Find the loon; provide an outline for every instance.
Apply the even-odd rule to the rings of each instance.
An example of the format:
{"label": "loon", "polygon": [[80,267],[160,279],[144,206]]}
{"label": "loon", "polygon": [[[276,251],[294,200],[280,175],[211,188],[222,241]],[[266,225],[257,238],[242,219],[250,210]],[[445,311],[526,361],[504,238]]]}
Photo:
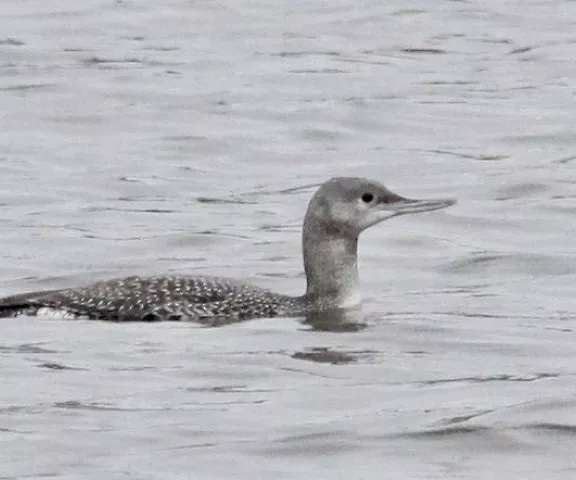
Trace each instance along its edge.
{"label": "loon", "polygon": [[408,199],[394,193],[378,182],[356,177],[331,178],[321,185],[310,201],[304,221],[302,239],[307,288],[304,295],[295,297],[277,293],[236,280],[209,276],[136,276],[97,282],[87,286],[19,294],[0,299],[0,317],[14,317],[22,315],[52,315],[67,318],[78,318],[117,321],[190,321],[205,322],[211,319],[247,320],[252,318],[282,316],[297,317],[320,311],[348,309],[360,306],[361,301],[357,263],[357,246],[359,234],[368,228],[385,220],[399,215],[443,209],[455,203],[454,199],[416,200]]}

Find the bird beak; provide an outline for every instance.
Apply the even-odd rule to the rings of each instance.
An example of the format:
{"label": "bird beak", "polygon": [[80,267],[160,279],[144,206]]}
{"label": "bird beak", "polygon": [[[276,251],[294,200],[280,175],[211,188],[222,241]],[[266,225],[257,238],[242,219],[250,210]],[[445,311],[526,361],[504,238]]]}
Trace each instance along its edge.
{"label": "bird beak", "polygon": [[381,204],[381,209],[392,213],[394,216],[399,215],[417,213],[427,212],[446,208],[456,203],[456,199],[433,199],[423,200],[407,199],[400,197],[396,202]]}

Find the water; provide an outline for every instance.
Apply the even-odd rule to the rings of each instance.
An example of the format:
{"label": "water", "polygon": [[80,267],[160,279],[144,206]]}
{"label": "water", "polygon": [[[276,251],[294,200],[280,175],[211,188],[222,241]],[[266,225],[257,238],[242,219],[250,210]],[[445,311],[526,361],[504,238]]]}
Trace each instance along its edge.
{"label": "water", "polygon": [[574,215],[576,148],[573,51],[576,2],[563,1],[261,2],[123,1],[5,1],[0,22],[0,115],[1,294],[71,285],[128,273],[196,272],[240,277],[294,295],[303,289],[299,228],[313,185],[335,175],[360,175],[381,180],[400,194],[416,197],[457,196],[460,204],[445,211],[399,218],[373,228],[360,239],[361,271],[368,328],[358,332],[318,332],[296,319],[262,319],[215,329],[186,324],[114,324],[39,318],[4,319],[0,324],[2,377],[0,393],[0,478],[344,479],[573,479],[576,466],[576,374]]}

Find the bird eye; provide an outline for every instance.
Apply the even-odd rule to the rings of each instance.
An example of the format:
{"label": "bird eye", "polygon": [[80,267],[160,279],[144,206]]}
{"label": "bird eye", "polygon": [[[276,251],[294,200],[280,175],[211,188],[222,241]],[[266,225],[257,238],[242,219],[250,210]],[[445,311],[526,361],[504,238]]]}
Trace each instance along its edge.
{"label": "bird eye", "polygon": [[364,193],[361,198],[363,202],[367,203],[371,203],[373,201],[374,197],[375,196],[371,193]]}

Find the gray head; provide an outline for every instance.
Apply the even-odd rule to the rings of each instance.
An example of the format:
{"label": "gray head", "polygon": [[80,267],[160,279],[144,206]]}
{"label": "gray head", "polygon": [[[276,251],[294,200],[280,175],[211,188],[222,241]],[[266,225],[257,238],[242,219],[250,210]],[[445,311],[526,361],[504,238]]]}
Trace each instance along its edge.
{"label": "gray head", "polygon": [[326,231],[332,233],[355,238],[365,229],[391,217],[411,213],[426,212],[444,208],[454,204],[455,200],[450,199],[418,200],[408,199],[394,193],[378,182],[362,178],[352,177],[331,178],[321,186],[310,202],[306,218],[307,222],[312,223]]}
{"label": "gray head", "polygon": [[303,234],[303,244],[304,262],[307,279],[307,290],[305,298],[317,308],[333,307],[346,308],[360,304],[360,297],[357,264],[357,243],[359,234],[369,227],[389,218],[403,214],[425,212],[440,209],[454,204],[455,200],[410,200],[392,192],[378,182],[360,178],[345,177],[332,179],[322,184],[310,202],[304,223]]}

